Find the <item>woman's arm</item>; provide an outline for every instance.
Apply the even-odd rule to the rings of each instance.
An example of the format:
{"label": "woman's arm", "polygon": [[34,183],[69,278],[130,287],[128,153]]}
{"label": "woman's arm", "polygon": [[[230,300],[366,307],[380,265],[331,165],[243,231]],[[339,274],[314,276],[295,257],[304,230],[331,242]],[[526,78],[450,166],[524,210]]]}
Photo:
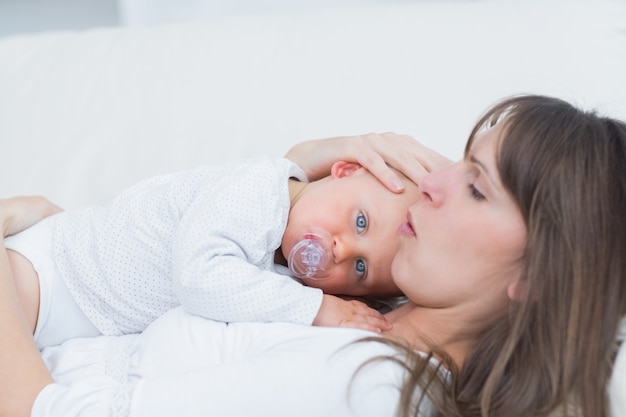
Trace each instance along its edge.
{"label": "woman's arm", "polygon": [[14,417],[29,416],[36,397],[45,386],[52,382],[52,378],[40,355],[19,303],[12,272],[4,245],[4,237],[18,232],[60,209],[41,197],[20,197],[0,201],[0,224],[3,230],[2,243],[0,247],[0,416]]}
{"label": "woman's arm", "polygon": [[421,144],[410,136],[391,133],[385,133],[379,134],[372,133],[364,135],[338,137],[305,141],[295,145],[287,152],[286,157],[299,165],[306,173],[310,180],[318,179],[329,174],[331,165],[338,160],[345,160],[359,163],[370,171],[393,192],[403,192],[402,183],[387,165],[392,167],[402,172],[409,178],[417,183],[424,174],[441,167],[449,165],[451,161],[433,150]]}

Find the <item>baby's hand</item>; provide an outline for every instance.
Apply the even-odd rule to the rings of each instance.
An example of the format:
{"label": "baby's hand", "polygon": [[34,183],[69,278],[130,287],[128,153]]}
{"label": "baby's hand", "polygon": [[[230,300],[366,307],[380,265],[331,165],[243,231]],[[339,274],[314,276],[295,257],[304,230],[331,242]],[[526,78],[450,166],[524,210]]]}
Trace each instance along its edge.
{"label": "baby's hand", "polygon": [[382,314],[376,310],[359,301],[353,300],[348,301],[332,295],[324,294],[322,303],[316,317],[313,322],[315,326],[338,327],[352,327],[372,331],[378,333],[392,328]]}
{"label": "baby's hand", "polygon": [[0,199],[0,225],[3,230],[3,238],[19,232],[31,226],[44,218],[63,210],[44,197],[38,196],[27,196],[25,197],[16,197],[5,199]]}

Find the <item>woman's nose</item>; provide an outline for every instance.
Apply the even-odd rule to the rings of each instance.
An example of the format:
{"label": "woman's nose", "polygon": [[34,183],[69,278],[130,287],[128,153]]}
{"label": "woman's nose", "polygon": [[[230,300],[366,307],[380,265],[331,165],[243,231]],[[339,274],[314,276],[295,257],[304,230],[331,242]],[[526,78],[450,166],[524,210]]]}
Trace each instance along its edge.
{"label": "woman's nose", "polygon": [[428,174],[423,177],[419,183],[419,187],[422,193],[422,197],[436,207],[440,206],[444,199],[445,171],[448,169],[443,169]]}

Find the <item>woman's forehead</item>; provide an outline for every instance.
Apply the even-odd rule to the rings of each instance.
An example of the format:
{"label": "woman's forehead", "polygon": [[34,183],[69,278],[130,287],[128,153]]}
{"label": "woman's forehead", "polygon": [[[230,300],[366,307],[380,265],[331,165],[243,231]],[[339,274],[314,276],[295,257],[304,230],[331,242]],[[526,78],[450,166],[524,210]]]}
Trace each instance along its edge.
{"label": "woman's forehead", "polygon": [[484,158],[492,154],[495,162],[495,156],[503,137],[502,133],[504,128],[503,123],[499,123],[491,127],[482,130],[476,134],[471,143],[469,148],[468,153],[473,155],[480,154]]}

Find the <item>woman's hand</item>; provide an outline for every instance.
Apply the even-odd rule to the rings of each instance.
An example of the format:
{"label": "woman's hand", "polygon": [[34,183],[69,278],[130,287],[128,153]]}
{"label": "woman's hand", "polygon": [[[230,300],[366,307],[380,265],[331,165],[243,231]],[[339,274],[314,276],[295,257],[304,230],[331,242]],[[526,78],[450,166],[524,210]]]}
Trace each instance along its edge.
{"label": "woman's hand", "polygon": [[305,141],[295,145],[287,153],[285,157],[298,164],[306,173],[310,180],[316,180],[329,174],[331,165],[338,160],[343,160],[359,163],[371,172],[388,188],[394,192],[402,192],[404,188],[400,180],[389,167],[390,166],[400,171],[417,184],[424,174],[448,165],[452,162],[433,150],[421,144],[412,137],[388,132],[380,134],[372,133],[363,135],[338,137]]}
{"label": "woman's hand", "polygon": [[19,232],[29,227],[48,216],[62,211],[62,209],[44,197],[38,196],[26,196],[24,197],[16,197],[5,199],[0,199],[0,222],[3,232],[3,238]]}

